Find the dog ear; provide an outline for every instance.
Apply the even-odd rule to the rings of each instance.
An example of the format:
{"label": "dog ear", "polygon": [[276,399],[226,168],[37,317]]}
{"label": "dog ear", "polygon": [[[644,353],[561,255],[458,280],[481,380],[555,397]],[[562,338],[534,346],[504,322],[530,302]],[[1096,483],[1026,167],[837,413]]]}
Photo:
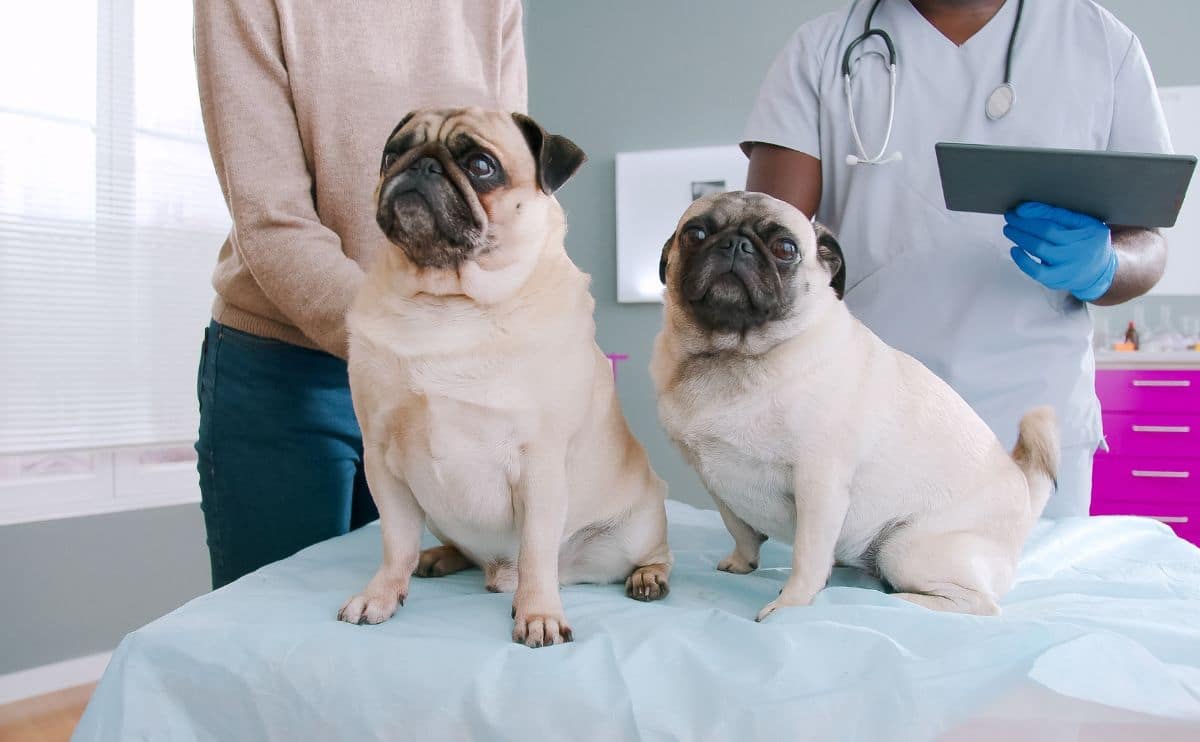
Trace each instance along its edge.
{"label": "dog ear", "polygon": [[385,145],[408,123],[414,118],[416,111],[409,111],[399,122],[385,140]]}
{"label": "dog ear", "polygon": [[830,285],[834,288],[838,300],[843,299],[846,279],[845,260],[841,246],[831,232],[821,226],[817,225],[817,258],[829,270],[831,277]]}
{"label": "dog ear", "polygon": [[543,192],[549,195],[558,190],[579,168],[587,160],[587,156],[575,143],[563,136],[548,133],[530,117],[520,113],[513,113],[512,117],[522,132],[537,164],[539,185]]}
{"label": "dog ear", "polygon": [[659,276],[661,283],[665,286],[667,282],[668,258],[671,246],[676,238],[673,232],[665,242],[661,252],[659,267]]}

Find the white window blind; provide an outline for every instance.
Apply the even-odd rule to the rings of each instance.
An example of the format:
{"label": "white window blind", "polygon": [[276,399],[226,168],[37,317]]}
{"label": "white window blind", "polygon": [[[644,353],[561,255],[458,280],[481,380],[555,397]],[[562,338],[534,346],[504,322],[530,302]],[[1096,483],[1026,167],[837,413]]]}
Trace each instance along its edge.
{"label": "white window blind", "polygon": [[195,374],[201,335],[211,300],[209,278],[228,220],[212,168],[199,117],[191,39],[191,4],[182,0],[6,3],[0,34],[0,152],[0,356],[4,357],[0,395],[0,454],[191,440],[196,432]]}
{"label": "white window blind", "polygon": [[0,173],[0,483],[29,472],[119,481],[120,461],[138,451],[153,466],[180,458],[145,448],[157,444],[190,444],[197,432],[195,378],[203,327],[208,321],[211,299],[210,275],[229,222],[202,133],[193,60],[191,3],[180,0],[61,0],[54,2],[0,3]]}

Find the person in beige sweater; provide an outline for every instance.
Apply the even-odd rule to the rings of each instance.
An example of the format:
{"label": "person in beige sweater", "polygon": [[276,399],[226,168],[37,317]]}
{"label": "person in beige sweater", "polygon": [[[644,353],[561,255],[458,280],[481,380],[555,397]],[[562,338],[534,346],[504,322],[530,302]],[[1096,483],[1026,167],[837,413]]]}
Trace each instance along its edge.
{"label": "person in beige sweater", "polygon": [[196,448],[214,588],[320,540],[346,532],[377,517],[362,473],[362,448],[347,381],[345,313],[374,254],[388,244],[375,222],[372,194],[383,144],[395,124],[408,111],[425,106],[478,106],[524,113],[527,99],[521,0],[358,0],[349,4],[306,0],[194,0],[195,49],[202,113],[213,162],[232,220],[232,230],[220,251],[213,279],[216,296],[202,348],[198,385],[201,424]]}

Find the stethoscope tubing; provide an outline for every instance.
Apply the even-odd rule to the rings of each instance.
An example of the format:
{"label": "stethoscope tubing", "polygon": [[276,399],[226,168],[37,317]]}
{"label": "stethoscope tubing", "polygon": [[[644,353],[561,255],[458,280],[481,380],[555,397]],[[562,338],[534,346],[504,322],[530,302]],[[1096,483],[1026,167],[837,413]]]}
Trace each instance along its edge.
{"label": "stethoscope tubing", "polygon": [[[841,70],[851,132],[859,154],[846,157],[849,164],[880,164],[899,158],[899,153],[885,157],[893,131],[898,73],[897,54],[894,42],[885,30],[870,27],[874,16],[882,0],[875,0],[864,21],[863,32],[848,43],[841,59]],[[882,147],[874,157],[869,156],[858,129],[854,113],[851,78],[853,73],[851,55],[856,48],[873,37],[879,37],[886,45],[889,77],[889,91],[888,122]],[[1015,101],[1015,89],[1010,80],[1015,43],[1023,11],[1024,0],[1017,0],[1018,5],[1006,52],[1003,83],[992,92],[985,106],[985,113],[989,119],[998,120],[1007,115]],[[853,6],[847,16],[847,26],[854,11]],[[1007,94],[1007,101],[1002,101],[1001,90]],[[1000,101],[994,108],[993,101]],[[846,36],[844,25],[842,37]]]}

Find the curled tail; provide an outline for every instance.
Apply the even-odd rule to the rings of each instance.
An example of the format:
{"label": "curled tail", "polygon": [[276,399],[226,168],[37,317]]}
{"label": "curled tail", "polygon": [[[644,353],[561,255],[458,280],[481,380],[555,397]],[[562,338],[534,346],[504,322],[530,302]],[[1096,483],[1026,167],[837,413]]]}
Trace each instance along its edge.
{"label": "curled tail", "polygon": [[1011,456],[1026,478],[1030,494],[1031,510],[1034,520],[1040,516],[1056,483],[1060,460],[1059,437],[1055,414],[1052,407],[1047,406],[1034,409],[1025,414],[1020,423],[1018,439]]}

